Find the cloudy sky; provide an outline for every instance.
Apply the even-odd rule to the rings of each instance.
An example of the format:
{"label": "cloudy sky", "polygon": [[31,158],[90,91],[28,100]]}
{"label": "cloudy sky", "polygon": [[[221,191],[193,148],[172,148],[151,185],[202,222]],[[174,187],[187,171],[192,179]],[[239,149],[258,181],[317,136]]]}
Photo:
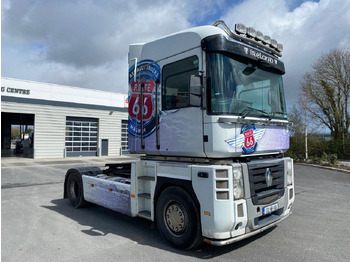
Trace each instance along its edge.
{"label": "cloudy sky", "polygon": [[1,0],[1,75],[7,77],[118,92],[127,93],[127,57],[129,43],[145,42],[181,30],[196,26],[212,24],[217,20],[222,19],[233,29],[235,23],[243,23],[272,36],[284,45],[283,60],[286,66],[285,87],[287,103],[289,107],[297,102],[297,94],[302,76],[320,56],[335,48],[350,48],[350,0],[323,0],[315,1],[293,0],[148,0],[57,0],[53,1],[41,0]]}

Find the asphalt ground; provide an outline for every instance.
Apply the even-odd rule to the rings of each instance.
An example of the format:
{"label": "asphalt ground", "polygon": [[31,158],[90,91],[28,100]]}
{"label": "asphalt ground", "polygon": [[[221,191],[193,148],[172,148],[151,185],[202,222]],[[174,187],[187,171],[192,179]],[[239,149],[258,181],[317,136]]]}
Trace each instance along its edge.
{"label": "asphalt ground", "polygon": [[217,247],[204,244],[193,250],[187,251],[180,251],[171,247],[162,238],[151,222],[140,218],[131,218],[95,205],[81,209],[75,209],[71,207],[68,200],[62,198],[64,176],[67,169],[76,166],[102,166],[106,163],[134,160],[127,157],[119,158],[80,158],[65,160],[14,160],[2,159],[1,178],[1,218],[2,230],[1,234],[2,250],[1,261],[196,261],[200,260],[217,261],[350,261],[350,228],[349,224],[350,212],[350,174],[338,171],[302,165],[295,165],[295,179],[296,201],[292,208],[293,214],[278,226],[268,231],[229,246]]}

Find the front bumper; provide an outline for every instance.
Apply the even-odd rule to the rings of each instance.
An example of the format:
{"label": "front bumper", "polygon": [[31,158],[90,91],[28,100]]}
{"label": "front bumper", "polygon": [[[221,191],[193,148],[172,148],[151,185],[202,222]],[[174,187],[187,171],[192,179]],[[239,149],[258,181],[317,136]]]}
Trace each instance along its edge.
{"label": "front bumper", "polygon": [[205,238],[204,237],[204,241],[205,243],[217,246],[222,246],[231,244],[242,240],[253,236],[271,228],[276,226],[278,224],[283,221],[287,218],[293,213],[291,212],[290,212],[277,221],[274,222],[267,225],[256,230],[237,237],[227,239],[223,240],[216,240]]}

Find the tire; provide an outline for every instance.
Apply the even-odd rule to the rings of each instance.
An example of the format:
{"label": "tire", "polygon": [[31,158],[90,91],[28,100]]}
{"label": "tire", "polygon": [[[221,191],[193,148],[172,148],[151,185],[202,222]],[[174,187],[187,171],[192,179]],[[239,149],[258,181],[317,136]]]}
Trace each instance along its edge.
{"label": "tire", "polygon": [[178,187],[169,187],[162,192],[157,202],[156,209],[156,220],[158,228],[163,238],[177,248],[187,250],[195,247],[202,242],[201,228],[198,209],[191,197],[186,191]]}
{"label": "tire", "polygon": [[68,177],[67,179],[66,188],[67,196],[69,200],[74,208],[80,208],[86,206],[87,203],[84,198],[83,191],[83,185],[81,175],[76,172],[72,172]]}

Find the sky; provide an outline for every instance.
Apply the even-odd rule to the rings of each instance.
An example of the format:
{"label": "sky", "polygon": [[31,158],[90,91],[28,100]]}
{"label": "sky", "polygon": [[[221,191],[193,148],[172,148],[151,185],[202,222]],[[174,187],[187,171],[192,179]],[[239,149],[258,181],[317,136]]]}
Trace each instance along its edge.
{"label": "sky", "polygon": [[284,45],[283,58],[286,69],[284,80],[286,99],[288,108],[297,103],[299,86],[304,74],[309,71],[320,56],[335,48],[350,48],[350,0],[323,0],[315,1],[293,0],[166,0],[82,0],[1,0],[1,76],[6,77],[124,93],[128,91],[128,68],[127,57],[129,44],[149,41],[177,31],[196,26],[211,25],[218,20],[224,20],[232,29],[236,23],[243,23],[271,36]]}

